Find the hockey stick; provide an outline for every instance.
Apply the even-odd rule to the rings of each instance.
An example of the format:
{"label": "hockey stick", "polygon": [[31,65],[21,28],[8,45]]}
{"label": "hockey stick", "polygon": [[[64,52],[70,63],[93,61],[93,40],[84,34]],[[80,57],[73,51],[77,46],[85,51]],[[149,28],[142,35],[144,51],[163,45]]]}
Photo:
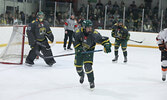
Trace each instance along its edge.
{"label": "hockey stick", "polygon": [[143,43],[144,39],[142,41],[138,41],[130,39],[129,38],[130,41],[138,43]]}
{"label": "hockey stick", "polygon": [[[44,59],[46,59],[56,57],[62,57],[66,56],[75,55],[77,53],[72,53],[59,55],[53,56],[44,57],[43,55],[38,52],[36,52],[37,54],[38,55]],[[104,51],[101,49],[99,50],[89,51],[83,52],[80,54],[85,54],[97,52]]]}

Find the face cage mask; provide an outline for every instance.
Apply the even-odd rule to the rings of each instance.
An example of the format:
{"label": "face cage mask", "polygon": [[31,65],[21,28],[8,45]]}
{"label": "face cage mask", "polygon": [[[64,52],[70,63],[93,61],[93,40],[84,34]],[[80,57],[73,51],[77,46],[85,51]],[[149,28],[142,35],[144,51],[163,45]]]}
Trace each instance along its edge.
{"label": "face cage mask", "polygon": [[38,19],[41,23],[44,19],[44,16],[43,15],[41,16],[42,15],[38,16]]}

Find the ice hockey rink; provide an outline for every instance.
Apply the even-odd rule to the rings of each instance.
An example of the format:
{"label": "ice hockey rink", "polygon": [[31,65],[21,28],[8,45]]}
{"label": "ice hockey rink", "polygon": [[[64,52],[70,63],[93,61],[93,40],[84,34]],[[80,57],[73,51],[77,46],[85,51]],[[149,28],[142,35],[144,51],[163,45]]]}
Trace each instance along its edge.
{"label": "ice hockey rink", "polygon": [[[95,88],[92,92],[89,88],[89,84],[86,76],[83,84],[79,84],[79,77],[75,69],[74,64],[74,56],[70,56],[55,58],[57,63],[53,67],[48,67],[43,60],[44,59],[35,60],[35,64],[31,67],[24,65],[8,65],[0,64],[0,100],[166,100],[167,96],[167,82],[163,82],[161,79],[161,72],[160,51],[157,49],[150,48],[128,47],[128,63],[124,64],[123,61],[123,57],[121,49],[119,49],[119,59],[117,63],[112,63],[112,59],[114,58],[114,50],[112,46],[112,53],[107,54],[102,52],[95,53],[94,58],[94,62],[93,67],[95,79]],[[61,44],[56,44],[52,46],[53,54],[55,55],[71,53],[75,51],[64,51]],[[103,49],[103,47],[97,44],[96,49]]]}

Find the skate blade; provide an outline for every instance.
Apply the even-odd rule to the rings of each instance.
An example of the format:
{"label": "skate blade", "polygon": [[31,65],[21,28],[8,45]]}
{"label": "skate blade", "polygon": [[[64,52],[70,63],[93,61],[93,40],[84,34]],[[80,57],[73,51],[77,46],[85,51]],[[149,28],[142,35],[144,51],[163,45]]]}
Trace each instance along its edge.
{"label": "skate blade", "polygon": [[26,66],[31,67],[34,65],[26,63],[25,64]]}
{"label": "skate blade", "polygon": [[123,62],[126,64],[128,62]]}
{"label": "skate blade", "polygon": [[162,81],[165,81],[167,79],[163,79],[162,77]]}
{"label": "skate blade", "polygon": [[96,89],[94,88],[90,88],[91,91],[94,91]]}
{"label": "skate blade", "polygon": [[119,61],[112,61],[113,63],[117,63]]}

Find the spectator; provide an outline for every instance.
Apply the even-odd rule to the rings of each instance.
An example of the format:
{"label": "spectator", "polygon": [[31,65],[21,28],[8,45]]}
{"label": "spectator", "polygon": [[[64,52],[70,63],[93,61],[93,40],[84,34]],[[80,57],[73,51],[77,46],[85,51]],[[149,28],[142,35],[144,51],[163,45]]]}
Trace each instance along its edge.
{"label": "spectator", "polygon": [[150,10],[151,8],[152,0],[144,0],[145,3],[145,7],[149,7]]}
{"label": "spectator", "polygon": [[145,22],[144,27],[144,31],[147,32],[152,32],[152,24],[150,20],[149,22]]}
{"label": "spectator", "polygon": [[122,10],[125,6],[125,5],[124,1],[121,1],[120,7]]}
{"label": "spectator", "polygon": [[34,12],[32,12],[32,13],[29,17],[29,21],[28,22],[30,23],[37,18],[36,17],[36,16]]}
{"label": "spectator", "polygon": [[134,24],[133,13],[131,12],[127,20],[128,25],[127,26],[130,31],[133,31],[134,29]]}
{"label": "spectator", "polygon": [[113,16],[115,20],[120,18],[120,14],[119,16],[118,10],[116,10]]}
{"label": "spectator", "polygon": [[154,6],[153,12],[154,14],[158,14],[159,7],[159,3],[158,1],[155,7]]}
{"label": "spectator", "polygon": [[137,7],[135,3],[135,1],[133,1],[131,5],[130,3],[130,7],[132,10],[137,8]]}
{"label": "spectator", "polygon": [[102,9],[103,9],[103,3],[102,5],[101,0],[99,0],[99,1],[96,5],[97,8]]}
{"label": "spectator", "polygon": [[158,22],[158,18],[155,13],[154,16],[152,20],[153,28],[154,33],[155,32],[159,32],[157,31],[158,29],[158,25],[159,27]]}
{"label": "spectator", "polygon": [[142,2],[141,4],[138,8],[142,10],[143,9],[145,8],[144,4]]}
{"label": "spectator", "polygon": [[113,10],[119,10],[119,6],[116,0],[113,6]]}

